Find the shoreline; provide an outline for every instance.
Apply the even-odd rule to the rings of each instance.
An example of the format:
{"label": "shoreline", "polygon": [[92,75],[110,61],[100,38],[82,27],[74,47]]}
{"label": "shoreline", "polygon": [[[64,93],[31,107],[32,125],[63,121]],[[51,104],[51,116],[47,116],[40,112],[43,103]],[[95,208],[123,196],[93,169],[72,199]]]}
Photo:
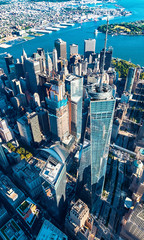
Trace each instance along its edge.
{"label": "shoreline", "polygon": [[[111,24],[109,24],[108,29],[108,35],[117,36],[144,36],[144,20],[139,20],[141,21],[126,22]],[[98,27],[98,31],[104,33],[105,35],[106,31],[106,24],[104,24]]]}
{"label": "shoreline", "polygon": [[30,36],[22,37],[15,37],[9,40],[3,41],[5,42],[0,42],[0,48],[6,49],[12,47],[13,45],[17,45],[22,43],[21,41],[20,43],[18,42],[12,44],[10,43],[9,45],[9,42],[13,42],[18,40],[22,41],[23,39],[24,42],[29,41],[35,39],[35,37],[40,37],[44,35],[45,34],[42,34],[38,36],[32,36],[28,37]]}

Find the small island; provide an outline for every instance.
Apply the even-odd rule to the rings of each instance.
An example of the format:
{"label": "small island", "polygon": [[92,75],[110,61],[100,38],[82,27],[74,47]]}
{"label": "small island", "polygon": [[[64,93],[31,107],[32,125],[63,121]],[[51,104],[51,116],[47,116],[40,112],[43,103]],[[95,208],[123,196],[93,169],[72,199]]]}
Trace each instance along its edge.
{"label": "small island", "polygon": [[[142,21],[129,22],[125,22],[118,24],[109,24],[108,29],[108,34],[113,35],[144,35],[144,20],[140,20]],[[103,25],[102,25],[98,27],[98,31],[105,33],[106,31],[107,25],[105,24]]]}

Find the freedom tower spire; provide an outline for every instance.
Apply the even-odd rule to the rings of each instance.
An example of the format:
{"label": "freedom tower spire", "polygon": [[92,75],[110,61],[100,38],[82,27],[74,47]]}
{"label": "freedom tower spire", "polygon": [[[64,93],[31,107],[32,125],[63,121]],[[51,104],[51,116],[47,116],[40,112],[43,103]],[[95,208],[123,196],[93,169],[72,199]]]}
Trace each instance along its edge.
{"label": "freedom tower spire", "polygon": [[102,67],[101,73],[100,84],[100,92],[102,89],[102,85],[104,74],[105,59],[106,55],[106,51],[107,41],[108,31],[108,27],[109,21],[107,16],[107,26],[105,39],[104,48],[103,58]]}

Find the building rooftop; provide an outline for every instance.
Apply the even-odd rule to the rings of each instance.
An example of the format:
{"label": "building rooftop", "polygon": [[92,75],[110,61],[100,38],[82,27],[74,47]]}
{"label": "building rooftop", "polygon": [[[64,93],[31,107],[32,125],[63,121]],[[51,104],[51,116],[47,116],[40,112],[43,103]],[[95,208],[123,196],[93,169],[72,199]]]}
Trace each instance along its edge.
{"label": "building rooftop", "polygon": [[21,191],[21,190],[16,187],[7,176],[3,175],[0,171],[0,191],[2,194],[7,200],[11,205],[15,205],[17,202],[18,201],[19,203],[19,197],[23,196],[21,195],[25,196],[24,195]]}
{"label": "building rooftop", "polygon": [[73,81],[74,81],[83,77],[79,76],[77,76],[72,74],[68,74],[70,75],[67,75],[65,81],[70,81],[68,82]]}
{"label": "building rooftop", "polygon": [[5,208],[1,202],[0,205],[0,226],[4,225],[3,224],[3,219],[5,222],[5,218],[6,220],[8,216],[8,213],[6,209]]}
{"label": "building rooftop", "polygon": [[31,183],[34,180],[39,177],[39,173],[37,169],[33,166],[31,165],[27,162],[26,161],[24,158],[23,160],[13,167],[13,170],[15,174],[18,174],[22,177],[20,178],[24,178],[28,181],[27,182]]}
{"label": "building rooftop", "polygon": [[37,237],[36,240],[66,240],[68,239],[66,235],[62,232],[50,222],[47,220],[45,220]]}
{"label": "building rooftop", "polygon": [[86,212],[89,212],[89,208],[88,207],[84,202],[79,199],[73,206],[71,210],[71,212],[72,212],[80,219],[84,216]]}
{"label": "building rooftop", "polygon": [[55,39],[55,42],[60,43],[64,43],[66,42],[61,39],[59,37],[56,41]]}
{"label": "building rooftop", "polygon": [[91,100],[103,100],[112,99],[113,97],[112,92],[112,88],[111,86],[106,84],[102,84],[102,88],[100,90],[100,86],[97,84],[93,83],[88,85],[87,86],[88,92],[91,98]]}
{"label": "building rooftop", "polygon": [[12,219],[6,223],[0,230],[0,235],[1,235],[3,239],[10,240],[26,240],[27,238],[24,233],[20,227],[15,221],[16,220]]}
{"label": "building rooftop", "polygon": [[17,211],[24,220],[28,225],[29,227],[33,227],[31,226],[35,223],[34,222],[36,219],[39,213],[39,209],[38,211],[36,204],[29,198],[26,199],[26,200],[21,203],[21,206],[20,204],[16,210],[17,210]]}
{"label": "building rooftop", "polygon": [[52,185],[55,185],[59,176],[60,172],[61,172],[64,165],[63,163],[52,156],[49,156],[49,157],[45,166],[41,172],[40,174],[43,179],[44,179]]}
{"label": "building rooftop", "polygon": [[89,146],[90,146],[90,140],[89,140],[85,138],[83,144],[83,148],[85,148]]}
{"label": "building rooftop", "polygon": [[26,116],[24,116],[16,120],[21,124],[24,125],[28,124],[28,120]]}
{"label": "building rooftop", "polygon": [[57,159],[59,161],[64,163],[66,161],[67,153],[64,149],[63,147],[58,144],[54,145],[53,145],[49,148],[44,148],[39,150],[48,154],[48,156],[50,155]]}
{"label": "building rooftop", "polygon": [[69,46],[78,46],[78,44],[72,44]]}
{"label": "building rooftop", "polygon": [[139,240],[144,239],[144,204],[137,204],[133,210],[133,212],[131,209],[131,212],[128,218],[128,220],[125,219],[125,223],[123,227],[122,236],[126,237],[125,236],[125,232],[126,234],[126,236],[131,236],[130,240],[131,239],[135,239]]}

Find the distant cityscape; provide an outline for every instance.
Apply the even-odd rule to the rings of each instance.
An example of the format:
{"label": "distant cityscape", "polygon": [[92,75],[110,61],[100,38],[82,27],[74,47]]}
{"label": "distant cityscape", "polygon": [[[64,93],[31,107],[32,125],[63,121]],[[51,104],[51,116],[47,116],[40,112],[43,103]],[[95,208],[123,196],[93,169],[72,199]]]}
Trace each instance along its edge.
{"label": "distant cityscape", "polygon": [[[144,240],[144,234],[144,68],[127,61],[113,57],[113,47],[107,47],[109,23],[108,16],[105,32],[105,39],[102,50],[97,53],[97,42],[95,38],[84,39],[84,55],[79,55],[79,46],[74,43],[68,46],[66,41],[60,38],[54,40],[54,48],[52,52],[46,52],[40,45],[29,58],[24,48],[21,54],[21,58],[15,58],[8,52],[4,58],[7,72],[0,68],[0,239],[9,240],[46,240],[50,239],[65,240]],[[51,17],[55,17],[56,3],[40,2],[29,4],[27,9],[32,16],[44,7],[51,5],[53,9],[49,13]],[[60,16],[66,24],[74,24],[74,13],[72,8],[72,20],[66,15]],[[68,2],[62,8],[62,3],[57,4],[63,12],[67,7],[77,2]],[[24,3],[13,2],[19,7],[25,11]],[[32,27],[36,29],[39,24],[39,19]],[[13,17],[12,8],[7,12]],[[70,48],[70,57],[66,54]],[[9,28],[6,28],[7,33],[11,33]],[[11,18],[4,17],[6,21]],[[8,9],[10,5],[4,5]],[[24,20],[28,17],[26,13]],[[84,1],[80,3],[84,5]]]}
{"label": "distant cityscape", "polygon": [[69,26],[72,26],[76,23],[81,23],[90,21],[95,20],[105,20],[108,14],[110,19],[117,17],[123,16],[127,16],[131,15],[131,12],[127,11],[122,7],[116,4],[115,4],[115,8],[105,8],[102,3],[116,3],[114,0],[105,1],[87,0],[82,1],[78,1],[56,2],[48,2],[44,1],[40,2],[14,1],[10,4],[1,5],[0,14],[1,14],[0,31],[0,48],[6,48],[10,47],[15,40],[19,42],[31,40],[36,36],[40,36],[43,34],[49,34],[54,31],[58,31]]}

